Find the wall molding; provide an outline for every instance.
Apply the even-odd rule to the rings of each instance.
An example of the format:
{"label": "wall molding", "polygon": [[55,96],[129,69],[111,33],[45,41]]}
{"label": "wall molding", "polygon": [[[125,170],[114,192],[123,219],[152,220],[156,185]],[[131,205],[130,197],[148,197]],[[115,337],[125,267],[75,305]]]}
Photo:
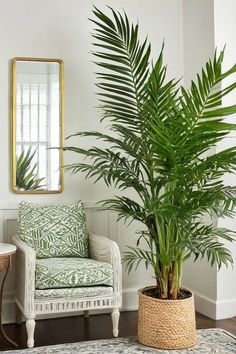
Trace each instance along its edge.
{"label": "wall molding", "polygon": [[[97,201],[88,201],[84,203],[87,216],[89,230],[102,234],[116,241],[122,251],[126,242],[126,237],[122,238],[124,233],[124,229],[119,229],[119,224],[116,219],[116,214],[112,211],[100,211],[97,205]],[[195,306],[197,311],[213,319],[222,319],[235,316],[236,303],[236,299],[233,299],[218,301],[193,290],[195,298]],[[11,242],[11,238],[17,231],[17,211],[19,203],[1,202],[0,205],[0,242]],[[9,274],[4,288],[3,307],[3,323],[11,323],[15,321],[14,288],[14,263],[13,268]],[[144,279],[147,283],[148,278],[141,273],[138,275],[136,273],[137,287],[130,287],[130,281],[124,277],[123,284],[123,304],[122,311],[130,311],[137,310],[138,306],[138,288],[142,287],[141,284]],[[121,237],[117,237],[119,233]]]}
{"label": "wall molding", "polygon": [[193,290],[190,290],[194,293],[194,297],[195,307],[196,311],[204,315],[213,319],[216,319],[216,314],[217,304],[215,300],[204,295]]}
{"label": "wall molding", "polygon": [[[202,294],[193,291],[194,295],[195,305],[196,311],[215,320],[218,320],[235,316],[236,300],[234,299],[227,300],[217,301]],[[15,323],[15,312],[14,291],[4,293],[3,304],[3,323]],[[138,288],[123,288],[123,305],[120,311],[133,311],[138,310]],[[56,315],[49,315],[39,316],[38,319],[55,318],[62,317],[61,313]],[[102,310],[98,311],[94,310],[90,314],[109,313],[111,312],[108,310]],[[84,312],[77,312],[79,313],[63,314],[63,316],[71,316],[82,315]]]}
{"label": "wall molding", "polygon": [[216,300],[206,296],[196,291],[192,290],[194,294],[195,305],[196,311],[202,314],[215,320],[219,320],[234,317],[236,313],[236,299],[232,298],[233,299],[223,300]]}
{"label": "wall molding", "polygon": [[225,300],[217,301],[216,304],[216,320],[217,320],[234,317],[236,313],[236,299],[227,299],[229,300]]}
{"label": "wall molding", "polygon": [[[12,202],[0,202],[0,210],[17,210],[20,203]],[[98,204],[97,206],[98,200],[93,200],[95,201],[84,201],[83,204],[86,210],[87,209],[99,209]],[[53,203],[51,203],[51,204],[60,204],[57,202]],[[39,204],[44,204],[41,202],[39,202]],[[66,201],[62,203],[67,203]],[[50,203],[45,203],[46,204],[50,204]],[[67,202],[69,203],[71,202]]]}
{"label": "wall molding", "polygon": [[[97,201],[88,201],[83,203],[85,208],[87,219],[88,229],[103,235],[117,241],[117,229],[116,216],[114,212],[106,211],[100,211],[97,205]],[[18,231],[17,216],[18,218],[18,209],[19,203],[5,202],[0,202],[0,242],[7,242],[11,243],[12,238]],[[3,323],[11,323],[15,322],[15,313],[14,290],[14,256],[13,258],[13,266],[7,277],[6,282],[4,287],[3,302]]]}

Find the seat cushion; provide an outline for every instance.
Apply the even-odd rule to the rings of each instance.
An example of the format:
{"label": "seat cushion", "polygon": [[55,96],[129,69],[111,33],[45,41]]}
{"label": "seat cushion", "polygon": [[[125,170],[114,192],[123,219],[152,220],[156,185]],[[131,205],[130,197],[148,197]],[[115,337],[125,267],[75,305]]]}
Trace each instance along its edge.
{"label": "seat cushion", "polygon": [[21,239],[36,251],[37,258],[64,257],[70,256],[88,258],[88,236],[86,230],[86,226],[85,215],[82,203],[79,201],[73,204],[49,205],[42,205],[25,202],[21,202],[19,208],[19,232]]}
{"label": "seat cushion", "polygon": [[70,288],[90,286],[106,285],[111,286],[113,285],[113,275],[112,264],[105,262],[101,262],[90,259],[76,258],[50,258],[46,259],[36,259],[36,288],[39,289],[64,288]]}
{"label": "seat cushion", "polygon": [[66,298],[70,297],[77,298],[82,298],[89,297],[102,296],[111,295],[113,292],[113,287],[109,286],[92,286],[88,287],[69,288],[51,289],[36,289],[35,292],[35,298],[39,299],[52,298]]}

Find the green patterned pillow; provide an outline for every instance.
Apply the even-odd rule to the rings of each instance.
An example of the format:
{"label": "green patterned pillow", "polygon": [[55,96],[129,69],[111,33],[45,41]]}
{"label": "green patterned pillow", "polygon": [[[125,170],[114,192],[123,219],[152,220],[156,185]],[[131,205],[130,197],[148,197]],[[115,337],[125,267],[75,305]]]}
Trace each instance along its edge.
{"label": "green patterned pillow", "polygon": [[85,214],[82,202],[80,201],[73,204],[49,205],[41,205],[25,202],[21,202],[19,208],[19,231],[21,239],[24,241],[36,251],[37,258],[64,257],[68,256],[86,258],[88,257],[88,236],[86,230],[86,225]]}

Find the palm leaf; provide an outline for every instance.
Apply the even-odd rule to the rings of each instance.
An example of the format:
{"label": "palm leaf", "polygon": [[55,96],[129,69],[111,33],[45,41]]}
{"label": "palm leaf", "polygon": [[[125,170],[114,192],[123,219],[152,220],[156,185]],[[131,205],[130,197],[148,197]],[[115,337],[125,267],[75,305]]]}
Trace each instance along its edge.
{"label": "palm leaf", "polygon": [[33,159],[36,153],[37,149],[35,149],[32,153],[32,149],[31,147],[26,151],[23,150],[19,157],[17,158],[16,165],[16,186],[18,189],[27,190],[38,190],[42,189],[45,185],[40,184],[45,179],[43,178],[39,178],[37,172],[37,163],[35,163],[32,167],[31,164]]}

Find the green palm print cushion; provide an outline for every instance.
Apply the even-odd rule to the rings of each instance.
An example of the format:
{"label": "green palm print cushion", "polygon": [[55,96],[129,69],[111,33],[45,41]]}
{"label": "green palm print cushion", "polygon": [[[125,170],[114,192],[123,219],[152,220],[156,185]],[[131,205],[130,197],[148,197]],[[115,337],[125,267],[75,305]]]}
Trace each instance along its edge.
{"label": "green palm print cushion", "polygon": [[81,201],[72,204],[50,205],[42,205],[25,202],[21,202],[19,208],[19,231],[21,239],[36,251],[37,258],[62,257],[68,257],[66,256],[88,258],[88,236],[86,230],[85,212]]}
{"label": "green palm print cushion", "polygon": [[113,285],[113,272],[112,265],[106,262],[102,262],[90,259],[74,258],[60,258],[37,259],[36,263],[36,272],[35,285],[37,289],[65,288],[69,288],[104,285],[111,286]]}

